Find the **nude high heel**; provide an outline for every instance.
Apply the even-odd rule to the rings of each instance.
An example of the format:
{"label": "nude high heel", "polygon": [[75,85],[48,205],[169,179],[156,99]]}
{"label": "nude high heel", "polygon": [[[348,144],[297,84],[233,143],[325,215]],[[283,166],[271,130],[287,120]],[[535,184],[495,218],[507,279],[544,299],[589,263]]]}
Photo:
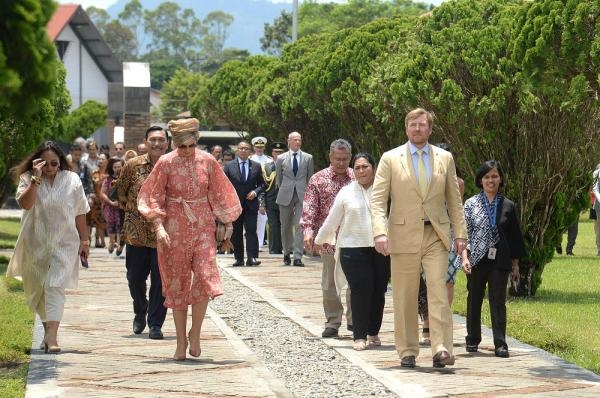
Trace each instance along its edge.
{"label": "nude high heel", "polygon": [[201,348],[199,344],[198,346],[199,352],[192,352],[192,350],[190,334],[188,332],[188,341],[190,341],[190,343],[189,354],[193,357],[197,358],[200,357],[201,353]]}

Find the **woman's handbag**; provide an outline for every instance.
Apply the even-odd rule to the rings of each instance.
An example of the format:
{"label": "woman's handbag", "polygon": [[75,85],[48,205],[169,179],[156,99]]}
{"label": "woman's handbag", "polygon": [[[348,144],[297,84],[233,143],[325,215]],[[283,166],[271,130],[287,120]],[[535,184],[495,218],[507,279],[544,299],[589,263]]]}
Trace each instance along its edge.
{"label": "woman's handbag", "polygon": [[218,221],[217,220],[216,231],[216,240],[218,243],[222,242],[225,238],[226,231],[226,227],[225,224]]}

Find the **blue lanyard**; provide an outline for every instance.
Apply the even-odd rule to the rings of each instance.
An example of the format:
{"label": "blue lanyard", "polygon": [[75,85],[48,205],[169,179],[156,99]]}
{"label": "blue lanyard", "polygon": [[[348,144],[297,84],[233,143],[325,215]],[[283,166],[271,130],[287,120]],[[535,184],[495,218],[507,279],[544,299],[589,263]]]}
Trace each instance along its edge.
{"label": "blue lanyard", "polygon": [[496,228],[496,219],[498,200],[498,196],[497,194],[494,198],[494,211],[492,212],[490,205],[485,194],[482,191],[481,195],[485,205],[489,220],[491,228],[494,229]]}

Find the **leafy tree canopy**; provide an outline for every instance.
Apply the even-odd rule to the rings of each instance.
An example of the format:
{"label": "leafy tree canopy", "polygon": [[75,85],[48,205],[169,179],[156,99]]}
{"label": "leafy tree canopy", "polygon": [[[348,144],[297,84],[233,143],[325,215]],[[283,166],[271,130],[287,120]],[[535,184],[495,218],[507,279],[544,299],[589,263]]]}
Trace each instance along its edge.
{"label": "leafy tree canopy", "polygon": [[81,136],[84,137],[91,136],[91,134],[99,128],[105,125],[108,115],[107,105],[91,100],[89,100],[73,111],[65,118],[64,125],[64,141],[70,142],[77,137]]}

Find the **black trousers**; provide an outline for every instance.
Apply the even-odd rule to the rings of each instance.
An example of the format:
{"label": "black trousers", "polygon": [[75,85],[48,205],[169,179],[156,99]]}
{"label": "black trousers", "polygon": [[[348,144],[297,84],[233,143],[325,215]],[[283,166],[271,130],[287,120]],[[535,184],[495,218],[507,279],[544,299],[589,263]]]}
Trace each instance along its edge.
{"label": "black trousers", "polygon": [[282,254],[281,228],[279,207],[276,203],[271,206],[267,205],[266,210],[268,219],[269,231],[268,239],[269,245],[269,250],[270,254]]}
{"label": "black trousers", "polygon": [[353,330],[353,339],[367,339],[367,335],[373,336],[378,335],[381,327],[385,301],[385,295],[390,277],[390,257],[381,255],[372,247],[363,247],[359,248],[340,248],[340,260],[343,271],[350,286]]}
{"label": "black trousers", "polygon": [[471,345],[478,345],[481,341],[481,308],[487,284],[493,335],[495,348],[503,347],[507,349],[506,338],[506,299],[509,271],[497,268],[493,261],[486,259],[480,261],[478,265],[472,269],[471,275],[467,274],[467,287],[468,291],[467,304],[467,329],[466,344]]}
{"label": "black trousers", "polygon": [[[147,315],[147,322],[149,327],[155,327],[162,328],[167,312],[167,308],[163,306],[164,300],[162,293],[162,286],[157,255],[157,249],[143,246],[134,246],[128,244],[126,247],[126,261],[127,277],[130,293],[133,300],[133,308],[136,315]],[[146,296],[147,282],[148,276],[150,276],[150,287],[148,299]]]}
{"label": "black trousers", "polygon": [[246,253],[248,258],[258,258],[258,250],[257,221],[257,210],[251,210],[243,208],[242,212],[236,221],[233,222],[233,232],[231,240],[234,247],[234,256],[237,261],[244,261],[244,244],[243,240],[244,230],[245,228],[246,240]]}

